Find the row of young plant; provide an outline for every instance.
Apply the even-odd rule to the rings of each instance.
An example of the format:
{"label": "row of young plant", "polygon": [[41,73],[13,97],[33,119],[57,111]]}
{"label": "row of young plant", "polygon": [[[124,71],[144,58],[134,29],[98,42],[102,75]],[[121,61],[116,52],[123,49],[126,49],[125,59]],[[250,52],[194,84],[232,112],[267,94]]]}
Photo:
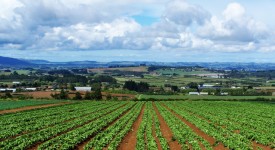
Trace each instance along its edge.
{"label": "row of young plant", "polygon": [[[65,110],[69,110],[73,111],[74,110],[78,110],[75,108],[79,107],[81,108],[83,107],[83,103],[71,103],[73,104],[69,104],[57,106],[44,108],[32,110],[19,112],[15,113],[0,115],[1,120],[0,125],[1,126],[5,125],[18,123],[22,122],[35,121],[36,119],[48,116],[54,115],[54,116],[62,113],[62,112],[58,110],[62,109]],[[102,105],[104,104],[94,102],[90,103],[86,103],[88,102],[84,103],[92,107],[98,105]],[[22,117],[23,116],[25,117]]]}
{"label": "row of young plant", "polygon": [[[253,104],[253,105],[241,103],[234,103],[236,104],[228,103],[224,103],[224,106],[219,107],[215,107],[213,110],[213,105],[218,105],[207,102],[195,103],[197,104],[189,103],[177,104],[177,106],[180,106],[186,110],[206,119],[210,121],[214,124],[218,126],[224,126],[228,131],[234,132],[238,131],[238,134],[245,136],[248,139],[267,146],[271,145],[272,148],[275,148],[275,128],[274,130],[275,122],[275,117],[268,115],[272,110],[275,114],[274,110],[270,109],[271,107],[265,105],[259,104]],[[252,109],[254,113],[250,113]]]}
{"label": "row of young plant", "polygon": [[177,141],[181,144],[183,150],[184,149],[204,149],[204,148],[208,150],[212,149],[212,146],[204,139],[193,132],[192,129],[191,129],[171,112],[166,108],[159,103],[161,102],[157,102],[156,104],[157,108],[161,114],[171,130],[172,130],[173,135],[172,140],[176,140]]}
{"label": "row of young plant", "polygon": [[215,142],[221,142],[227,147],[230,149],[251,149],[251,142],[246,137],[236,133],[232,132],[228,130],[222,126],[218,126],[214,123],[198,117],[193,115],[192,115],[177,105],[174,104],[170,102],[166,102],[165,105],[178,114],[193,124],[207,134],[213,137],[218,141]]}
{"label": "row of young plant", "polygon": [[92,123],[97,119],[99,119],[104,116],[113,112],[118,112],[119,108],[123,108],[128,107],[133,105],[135,103],[130,103],[125,106],[122,106],[125,104],[121,103],[123,104],[117,106],[106,108],[108,109],[99,110],[96,112],[90,115],[84,116],[86,117],[81,117],[71,120],[60,123],[47,128],[42,129],[37,131],[27,133],[22,135],[15,138],[11,138],[0,142],[0,149],[2,150],[17,149],[25,149],[31,147],[31,146],[36,144],[39,142],[43,142],[49,140],[50,138],[58,136],[58,135],[69,131],[75,128],[77,128],[83,125],[88,123]]}
{"label": "row of young plant", "polygon": [[108,147],[108,150],[113,150],[117,149],[117,148],[122,140],[125,136],[132,128],[133,124],[136,120],[141,112],[141,110],[144,105],[143,101],[142,103],[140,102],[139,104],[142,104],[138,107],[140,107],[136,113],[130,121],[129,119],[129,121],[126,125],[116,136],[111,142]]}
{"label": "row of young plant", "polygon": [[76,145],[81,143],[85,141],[87,139],[92,136],[94,136],[100,132],[105,128],[108,127],[109,124],[117,119],[124,113],[131,109],[135,104],[133,102],[129,104],[101,117],[96,120],[77,128],[73,129],[73,130],[61,135],[51,139],[48,141],[42,144],[38,147],[38,149],[43,150],[63,149],[75,149]]}
{"label": "row of young plant", "polygon": [[146,149],[150,150],[157,149],[157,144],[153,135],[153,119],[152,121],[153,116],[153,112],[152,102],[146,102],[146,105],[144,113],[142,119],[142,121],[138,130],[137,137],[137,139],[136,150],[142,150]]}
{"label": "row of young plant", "polygon": [[[57,111],[58,110],[51,111],[54,113],[48,115],[50,116],[46,116],[35,119],[30,120],[26,121],[27,117],[22,114],[21,118],[25,118],[25,121],[15,123],[11,123],[7,125],[1,126],[0,127],[0,139],[6,139],[10,137],[19,135],[23,133],[31,132],[55,125],[61,123],[65,121],[74,119],[79,117],[83,117],[92,113],[111,107],[114,105],[110,103],[110,104],[95,106],[97,105],[91,105],[91,107],[88,103],[87,105],[82,105],[82,107],[76,106],[77,107],[71,109],[68,107],[62,108],[62,107]],[[12,119],[19,118],[19,116],[18,116],[17,116]],[[73,107],[73,105],[70,106]]]}
{"label": "row of young plant", "polygon": [[[163,136],[162,131],[161,133],[160,122],[159,120],[156,112],[158,110],[156,110],[154,111],[153,112],[153,119],[154,123],[153,121],[155,128],[155,132],[158,139],[159,139],[162,150],[168,150],[170,149],[167,141]],[[153,108],[150,110],[154,110],[155,109]]]}
{"label": "row of young plant", "polygon": [[[133,109],[128,112],[118,120],[112,125],[110,126],[105,130],[101,132],[91,139],[87,144],[84,149],[87,150],[92,149],[97,150],[101,150],[109,145],[116,137],[129,123],[131,126],[139,114],[141,110],[143,103],[138,103]],[[115,149],[117,145],[113,145],[112,143],[113,148],[110,149]],[[121,140],[120,138],[119,142],[117,142],[118,144]]]}

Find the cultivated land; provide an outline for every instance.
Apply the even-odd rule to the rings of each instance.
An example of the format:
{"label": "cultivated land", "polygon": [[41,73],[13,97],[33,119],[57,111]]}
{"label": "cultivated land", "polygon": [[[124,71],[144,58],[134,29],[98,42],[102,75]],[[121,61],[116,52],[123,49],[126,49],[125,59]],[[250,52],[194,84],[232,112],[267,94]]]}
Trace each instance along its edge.
{"label": "cultivated land", "polygon": [[[253,149],[263,149],[270,150],[275,148],[275,105],[271,103],[248,102],[210,101],[160,101],[156,102],[110,101],[82,101],[68,104],[63,103],[58,106],[30,110],[7,114],[0,115],[0,150],[21,149],[81,149],[118,149],[122,150],[135,149],[141,150],[148,149],[171,149],[175,150],[184,149]],[[22,104],[22,107],[27,106]]]}
{"label": "cultivated land", "polygon": [[33,106],[38,105],[49,104],[60,103],[63,101],[49,100],[26,100],[28,101],[24,100],[0,100],[0,113],[2,109],[3,110],[12,109],[16,108],[28,106]]}

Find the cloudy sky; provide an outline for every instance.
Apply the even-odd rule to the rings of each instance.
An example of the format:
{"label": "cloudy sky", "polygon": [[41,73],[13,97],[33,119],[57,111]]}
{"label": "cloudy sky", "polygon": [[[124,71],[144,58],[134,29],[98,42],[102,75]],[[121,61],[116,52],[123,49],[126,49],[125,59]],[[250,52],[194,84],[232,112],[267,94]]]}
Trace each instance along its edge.
{"label": "cloudy sky", "polygon": [[0,55],[10,57],[30,59],[43,59],[53,61],[69,61],[84,60],[109,61],[115,60],[132,61],[168,61],[173,62],[177,61],[184,62],[189,61],[211,62],[215,61],[226,62],[275,62],[275,0],[253,0],[209,0],[205,1],[199,0],[114,0],[116,1],[105,0],[0,0]]}

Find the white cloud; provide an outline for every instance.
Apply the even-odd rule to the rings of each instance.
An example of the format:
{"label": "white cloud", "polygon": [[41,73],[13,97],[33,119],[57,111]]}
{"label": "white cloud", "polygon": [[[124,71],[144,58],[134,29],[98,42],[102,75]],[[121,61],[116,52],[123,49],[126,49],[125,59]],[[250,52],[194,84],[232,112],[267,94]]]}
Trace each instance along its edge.
{"label": "white cloud", "polygon": [[91,24],[79,23],[74,25],[63,27],[54,27],[49,31],[44,34],[44,36],[37,40],[37,44],[35,43],[32,47],[32,49],[49,49],[56,50],[64,48],[67,49],[106,49],[110,48],[111,49],[115,49],[116,47],[115,39],[120,37],[124,37],[128,34],[133,33],[131,32],[136,32],[140,29],[140,25],[133,20],[128,18],[122,18],[112,21],[114,22],[108,23]]}
{"label": "white cloud", "polygon": [[268,37],[268,29],[264,24],[260,22],[255,20],[247,15],[245,10],[240,4],[236,3],[232,3],[227,6],[227,7],[223,12],[223,18],[221,19],[215,16],[212,16],[212,17],[203,27],[199,29],[198,35],[202,37],[211,39],[215,40],[226,41],[247,42],[257,42]]}
{"label": "white cloud", "polygon": [[192,23],[203,24],[208,17],[210,17],[210,14],[205,10],[201,7],[196,5],[192,5],[188,3],[183,0],[173,0],[167,4],[167,7],[163,17],[168,20],[180,25],[188,26],[194,24]]}
{"label": "white cloud", "polygon": [[[230,3],[220,15],[212,15],[206,10],[200,6],[191,4],[184,0],[173,0],[168,2],[168,0],[142,0],[138,1],[126,0],[119,0],[112,2],[105,0],[83,0],[79,1],[71,0],[1,0],[0,5],[4,7],[0,11],[0,47],[3,49],[22,49],[26,50],[30,49],[43,50],[101,50],[116,49],[139,50],[153,50],[216,51],[234,52],[245,51],[272,51],[274,42],[274,35],[266,25],[250,16],[244,7],[238,3]],[[145,13],[160,17],[159,21],[149,26],[142,26],[131,17],[134,15]]]}

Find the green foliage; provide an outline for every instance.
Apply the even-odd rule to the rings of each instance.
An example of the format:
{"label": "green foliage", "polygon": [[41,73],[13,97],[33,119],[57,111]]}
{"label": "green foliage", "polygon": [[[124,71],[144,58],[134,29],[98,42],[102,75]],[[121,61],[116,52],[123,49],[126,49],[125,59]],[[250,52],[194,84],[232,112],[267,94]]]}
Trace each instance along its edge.
{"label": "green foliage", "polygon": [[76,92],[74,98],[72,99],[77,100],[81,100],[82,98],[81,93],[80,92]]}

